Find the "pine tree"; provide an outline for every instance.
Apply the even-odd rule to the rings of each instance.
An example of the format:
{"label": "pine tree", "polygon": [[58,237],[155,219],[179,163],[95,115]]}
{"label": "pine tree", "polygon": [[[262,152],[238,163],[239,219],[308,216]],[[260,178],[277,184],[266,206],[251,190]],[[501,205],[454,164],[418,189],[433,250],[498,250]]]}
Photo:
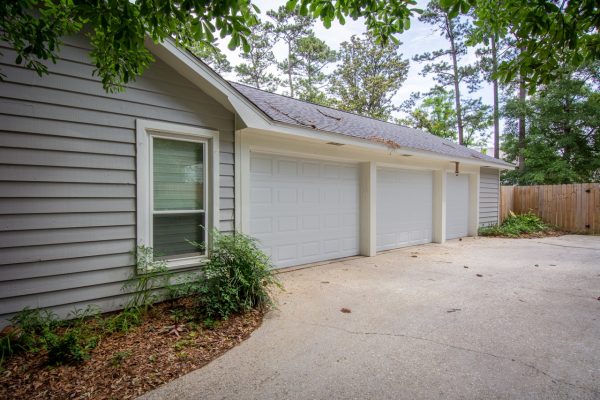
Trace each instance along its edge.
{"label": "pine tree", "polygon": [[372,36],[364,35],[362,39],[354,34],[349,42],[342,42],[340,52],[340,64],[332,75],[330,92],[335,96],[335,105],[341,109],[363,115],[385,120],[390,120],[392,113],[398,108],[392,103],[392,98],[397,92],[407,77],[409,63],[398,51],[398,45],[390,43],[384,46],[378,44]]}
{"label": "pine tree", "polygon": [[337,54],[323,41],[312,35],[299,39],[295,56],[298,61],[298,68],[299,74],[296,84],[298,98],[312,102],[326,105],[331,102],[328,98],[324,89],[328,82],[329,77],[324,70],[328,66],[337,60]]}
{"label": "pine tree", "polygon": [[289,95],[296,98],[295,83],[295,77],[298,75],[299,61],[296,54],[298,49],[300,39],[310,35],[312,31],[311,28],[315,21],[309,17],[300,15],[299,8],[290,10],[285,6],[281,6],[277,11],[271,10],[266,14],[274,20],[274,27],[273,31],[285,44],[287,48],[287,58],[278,64],[278,68],[287,75],[287,82],[283,84],[290,89]]}
{"label": "pine tree", "polygon": [[440,5],[438,0],[434,0],[429,3],[427,8],[419,18],[419,20],[429,24],[448,41],[448,48],[424,53],[414,57],[415,61],[428,63],[423,67],[421,74],[425,76],[433,74],[437,84],[443,87],[452,87],[454,97],[458,135],[458,144],[465,145],[462,96],[461,89],[461,83],[466,83],[471,91],[477,90],[480,83],[477,66],[460,64],[461,58],[466,55],[467,49],[465,41],[469,28],[469,23],[464,17],[450,18],[449,14]]}
{"label": "pine tree", "polygon": [[261,23],[253,27],[252,33],[248,38],[250,48],[248,52],[242,53],[239,55],[245,62],[240,64],[235,67],[235,72],[242,83],[248,84],[260,89],[264,89],[270,91],[276,91],[279,84],[279,79],[267,71],[277,63],[273,53],[274,38],[273,31],[273,25],[269,23]]}

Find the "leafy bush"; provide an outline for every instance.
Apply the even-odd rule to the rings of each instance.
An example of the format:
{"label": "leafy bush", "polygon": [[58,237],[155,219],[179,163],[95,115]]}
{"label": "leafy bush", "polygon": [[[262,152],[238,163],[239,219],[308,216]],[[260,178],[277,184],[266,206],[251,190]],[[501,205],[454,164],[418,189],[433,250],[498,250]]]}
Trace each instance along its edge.
{"label": "leafy bush", "polygon": [[3,361],[14,354],[24,351],[29,352],[38,352],[46,347],[48,335],[59,325],[55,315],[51,312],[47,310],[37,309],[31,309],[27,307],[11,318],[11,326],[4,331],[0,341],[0,365],[2,365]]}
{"label": "leafy bush", "polygon": [[95,338],[90,338],[77,329],[71,329],[62,334],[49,333],[47,336],[48,364],[52,365],[56,365],[68,363],[79,363],[89,358],[89,351],[97,345]]}
{"label": "leafy bush", "polygon": [[135,253],[136,261],[136,269],[132,276],[121,289],[131,291],[131,297],[122,311],[106,318],[102,322],[103,329],[108,333],[119,332],[127,332],[133,328],[138,326],[144,321],[144,315],[159,299],[158,290],[170,287],[169,282],[172,275],[169,271],[165,261],[155,259],[153,249],[146,246],[138,246]]}
{"label": "leafy bush", "polygon": [[103,329],[106,333],[123,332],[127,333],[132,329],[140,325],[143,321],[143,310],[138,307],[134,307],[125,309],[113,315],[107,317],[102,320],[102,325]]}
{"label": "leafy bush", "polygon": [[130,289],[133,294],[125,309],[141,308],[145,312],[151,305],[158,301],[157,289],[164,288],[169,286],[169,281],[172,275],[168,270],[166,262],[155,258],[154,252],[152,248],[144,246],[138,246],[135,254],[136,258],[136,271],[129,281],[124,285],[123,289]]}
{"label": "leafy bush", "polygon": [[[224,319],[234,313],[247,311],[253,308],[265,307],[272,304],[269,288],[280,285],[273,273],[272,264],[268,256],[258,248],[256,240],[246,235],[240,233],[230,234],[223,234],[215,230],[212,235],[212,245],[208,262],[204,265],[203,273],[192,282],[190,286],[191,292],[196,293],[196,298],[201,314],[209,319],[214,318]],[[193,243],[197,246],[204,247],[197,243]]]}
{"label": "leafy bush", "polygon": [[[89,307],[83,310],[76,310],[69,315],[74,319],[70,321],[60,322],[55,314],[47,310],[25,308],[14,316],[11,320],[11,326],[5,331],[0,339],[1,363],[12,355],[23,351],[37,353],[45,349],[48,354],[48,363],[53,365],[65,363],[80,362],[87,358],[88,352],[98,344],[98,338],[92,330],[86,328],[86,321],[97,316],[97,308]],[[70,327],[62,333],[64,326]]]}
{"label": "leafy bush", "polygon": [[543,222],[539,217],[532,213],[521,214],[517,215],[511,211],[509,217],[499,226],[484,227],[480,228],[479,233],[482,236],[518,237],[524,234],[541,233],[551,230],[551,227]]}

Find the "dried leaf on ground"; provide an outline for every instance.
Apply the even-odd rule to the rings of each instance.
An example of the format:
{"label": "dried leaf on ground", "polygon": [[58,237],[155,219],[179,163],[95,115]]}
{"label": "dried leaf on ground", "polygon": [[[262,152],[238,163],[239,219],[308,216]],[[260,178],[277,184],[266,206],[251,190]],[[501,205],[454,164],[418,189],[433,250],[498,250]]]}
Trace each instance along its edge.
{"label": "dried leaf on ground", "polygon": [[[203,366],[246,339],[262,323],[263,311],[254,310],[242,315],[234,315],[211,330],[199,326],[194,329],[173,324],[169,316],[169,304],[158,304],[142,325],[126,333],[116,333],[104,338],[92,352],[89,360],[77,365],[63,365],[51,368],[46,365],[46,356],[42,353],[36,354],[26,353],[14,356],[6,362],[0,376],[0,399],[95,399],[134,398],[176,378]],[[115,357],[118,353],[122,357],[115,363]]]}

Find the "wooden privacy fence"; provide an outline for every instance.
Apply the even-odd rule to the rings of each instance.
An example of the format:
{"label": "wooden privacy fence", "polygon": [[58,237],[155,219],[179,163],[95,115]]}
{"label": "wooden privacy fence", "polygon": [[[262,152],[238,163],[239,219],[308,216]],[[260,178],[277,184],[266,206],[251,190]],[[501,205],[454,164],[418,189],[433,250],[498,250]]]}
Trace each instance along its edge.
{"label": "wooden privacy fence", "polygon": [[554,225],[565,231],[583,233],[600,233],[600,184],[594,183],[586,184],[545,185],[537,186],[501,186],[500,220],[504,221],[511,211],[517,214],[531,212],[537,215],[547,223]]}

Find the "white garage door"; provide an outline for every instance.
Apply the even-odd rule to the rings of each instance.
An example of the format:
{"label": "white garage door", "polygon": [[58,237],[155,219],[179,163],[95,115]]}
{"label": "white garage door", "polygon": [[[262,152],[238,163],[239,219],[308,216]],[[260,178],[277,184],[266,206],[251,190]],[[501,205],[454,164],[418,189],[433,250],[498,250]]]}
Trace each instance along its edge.
{"label": "white garage door", "polygon": [[264,251],[269,255],[277,267],[285,267],[355,255],[359,254],[359,181],[357,165],[263,154],[251,153],[250,166],[250,234],[259,240]]}
{"label": "white garage door", "polygon": [[377,168],[377,250],[379,251],[417,244],[428,243],[432,241],[432,193],[433,181],[431,172],[385,168]]}
{"label": "white garage door", "polygon": [[449,173],[447,177],[446,212],[446,239],[453,239],[463,237],[468,235],[469,216],[469,180],[468,176],[464,174],[457,176],[453,173]]}

